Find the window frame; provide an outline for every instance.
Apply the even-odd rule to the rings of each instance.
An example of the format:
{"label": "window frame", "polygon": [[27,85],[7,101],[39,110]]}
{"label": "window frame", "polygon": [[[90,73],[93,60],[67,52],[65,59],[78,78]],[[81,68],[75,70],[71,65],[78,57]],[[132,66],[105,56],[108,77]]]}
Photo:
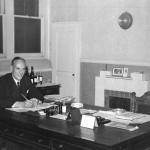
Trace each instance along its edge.
{"label": "window frame", "polygon": [[[49,41],[49,35],[46,35],[47,32],[49,32],[49,26],[48,28],[49,20],[49,7],[46,7],[47,5],[50,6],[50,4],[49,0],[39,0],[39,17],[35,17],[18,15],[14,15],[14,0],[5,0],[5,14],[1,14],[3,15],[3,54],[0,54],[0,58],[12,59],[13,57],[18,56],[31,59],[34,58],[50,58],[48,50],[49,47],[48,42],[46,44],[44,40]],[[41,52],[39,53],[15,53],[15,37],[14,39],[15,33],[14,34],[15,29],[15,25],[14,23],[15,17],[35,18],[39,18],[41,21]],[[13,19],[8,19],[11,18]]]}
{"label": "window frame", "polygon": [[[15,49],[14,52],[14,54],[18,55],[19,54],[20,55],[21,54],[25,55],[26,54],[30,55],[28,54],[32,54],[36,55],[37,54],[37,56],[41,55],[43,52],[43,48],[41,47],[43,47],[42,43],[43,45],[42,39],[45,38],[41,36],[43,36],[42,31],[43,33],[42,26],[41,25],[44,23],[42,23],[43,19],[38,17],[30,17],[26,16],[22,17],[23,16],[19,17],[21,16],[19,15],[16,16],[15,14],[14,19],[14,33],[15,31],[15,20],[17,17],[20,18],[35,19],[39,19],[41,24],[39,25],[41,26],[40,41],[41,45],[40,43],[40,53],[19,53],[15,53]],[[15,47],[15,32],[14,34],[14,49]]]}
{"label": "window frame", "polygon": [[2,39],[3,45],[2,49],[3,53],[0,53],[0,59],[2,57],[6,57],[6,49],[5,51],[6,47],[6,37],[5,36],[6,30],[5,23],[6,25],[5,14],[5,0],[0,0],[0,16],[2,16],[2,31],[3,29],[2,34]]}

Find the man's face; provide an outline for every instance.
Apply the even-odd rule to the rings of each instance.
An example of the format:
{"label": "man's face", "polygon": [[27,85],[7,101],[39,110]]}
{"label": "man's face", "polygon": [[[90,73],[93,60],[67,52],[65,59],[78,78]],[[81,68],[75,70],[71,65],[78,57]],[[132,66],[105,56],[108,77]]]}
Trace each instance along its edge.
{"label": "man's face", "polygon": [[16,60],[14,63],[13,67],[12,65],[12,74],[15,79],[19,81],[21,80],[25,72],[25,68],[26,66],[24,61],[22,60]]}

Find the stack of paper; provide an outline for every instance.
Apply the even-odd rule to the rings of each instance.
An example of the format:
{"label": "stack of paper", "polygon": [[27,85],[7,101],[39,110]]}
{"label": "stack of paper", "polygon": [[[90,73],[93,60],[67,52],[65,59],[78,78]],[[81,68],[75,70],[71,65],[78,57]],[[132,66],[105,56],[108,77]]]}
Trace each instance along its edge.
{"label": "stack of paper", "polygon": [[73,102],[74,98],[75,97],[69,96],[55,95],[46,95],[43,97],[47,100],[53,101],[57,102],[58,101],[67,103],[65,102]]}
{"label": "stack of paper", "polygon": [[66,120],[67,116],[67,115],[60,114],[56,114],[56,115],[49,116],[52,118],[61,119],[62,120]]}
{"label": "stack of paper", "polygon": [[49,108],[55,106],[57,106],[52,103],[42,103],[40,104],[36,107],[26,108],[20,107],[22,108],[5,108],[8,110],[19,112],[24,112],[33,111],[37,111]]}
{"label": "stack of paper", "polygon": [[80,109],[80,113],[83,114],[94,114],[98,111],[97,110],[87,109],[82,109],[84,108]]}
{"label": "stack of paper", "polygon": [[114,127],[127,130],[132,131],[133,131],[139,128],[140,127],[135,126],[131,126],[125,123],[122,123],[118,122],[120,123],[116,122],[112,121],[114,122],[107,123],[106,126]]}
{"label": "stack of paper", "polygon": [[122,113],[119,115],[114,116],[119,119],[129,120],[133,120],[145,117],[145,114],[142,114],[130,112],[124,112],[126,113]]}

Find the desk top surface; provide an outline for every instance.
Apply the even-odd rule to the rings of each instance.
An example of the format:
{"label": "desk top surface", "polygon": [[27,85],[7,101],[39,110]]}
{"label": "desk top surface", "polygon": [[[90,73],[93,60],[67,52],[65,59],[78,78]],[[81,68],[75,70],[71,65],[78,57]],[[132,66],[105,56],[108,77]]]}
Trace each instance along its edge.
{"label": "desk top surface", "polygon": [[47,136],[52,134],[51,132],[55,133],[56,134],[60,134],[64,136],[68,136],[70,138],[75,138],[76,140],[80,140],[80,142],[87,142],[92,144],[92,143],[105,146],[108,147],[114,147],[119,144],[121,143],[125,143],[129,141],[132,142],[130,141],[136,142],[145,136],[150,135],[150,122],[147,123],[140,126],[138,130],[133,131],[129,131],[121,129],[109,127],[107,126],[95,127],[93,130],[91,129],[80,127],[80,125],[78,124],[73,124],[72,122],[64,120],[54,119],[56,118],[51,118],[47,116],[41,116],[37,117],[28,115],[25,113],[20,113],[9,111],[10,110],[1,109],[0,112],[0,121],[3,122],[10,124],[13,124],[17,126],[23,126],[28,128],[29,127],[33,128],[33,130],[37,130],[37,132],[41,132],[46,133]]}
{"label": "desk top surface", "polygon": [[60,84],[54,83],[45,83],[41,84],[38,84],[37,87],[41,87],[54,86],[60,86]]}

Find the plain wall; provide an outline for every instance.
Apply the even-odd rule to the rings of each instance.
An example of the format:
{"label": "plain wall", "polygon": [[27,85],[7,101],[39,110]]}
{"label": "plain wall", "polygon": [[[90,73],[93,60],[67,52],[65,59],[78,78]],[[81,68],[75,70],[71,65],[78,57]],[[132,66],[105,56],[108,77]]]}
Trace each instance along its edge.
{"label": "plain wall", "polygon": [[[94,104],[95,96],[95,76],[99,75],[100,70],[106,70],[106,63],[107,65],[107,69],[111,71],[113,67],[125,67],[129,68],[129,73],[137,71],[140,72],[150,72],[150,41],[149,43],[150,35],[150,0],[51,0],[51,22],[62,22],[77,21],[81,22],[82,26],[81,33],[81,64],[80,93],[81,101],[90,104]],[[133,19],[133,24],[129,29],[125,30],[121,28],[118,23],[118,19],[120,15],[127,11],[132,15]]]}
{"label": "plain wall", "polygon": [[[82,23],[81,47],[82,47],[81,55],[81,59],[103,60],[108,61],[112,60],[113,61],[121,61],[128,62],[126,61],[135,62],[150,62],[150,53],[149,49],[150,45],[149,39],[150,39],[150,0],[51,0],[51,22],[57,22],[78,21]],[[125,30],[121,28],[118,24],[118,19],[120,15],[127,11],[132,15],[133,19],[133,24],[129,29]]]}
{"label": "plain wall", "polygon": [[[150,0],[51,0],[51,22],[62,22],[77,21],[81,22],[82,26],[81,33],[81,64],[80,93],[81,101],[90,104],[94,104],[95,96],[95,76],[99,75],[100,70],[105,70],[107,65],[107,69],[111,71],[113,67],[125,67],[129,68],[129,73],[137,71],[142,72],[150,72],[149,65],[150,67],[150,49],[149,51],[150,43],[149,41],[150,37]],[[132,15],[133,19],[133,24],[129,29],[125,30],[121,28],[118,23],[118,19],[120,15],[127,11]]]}

